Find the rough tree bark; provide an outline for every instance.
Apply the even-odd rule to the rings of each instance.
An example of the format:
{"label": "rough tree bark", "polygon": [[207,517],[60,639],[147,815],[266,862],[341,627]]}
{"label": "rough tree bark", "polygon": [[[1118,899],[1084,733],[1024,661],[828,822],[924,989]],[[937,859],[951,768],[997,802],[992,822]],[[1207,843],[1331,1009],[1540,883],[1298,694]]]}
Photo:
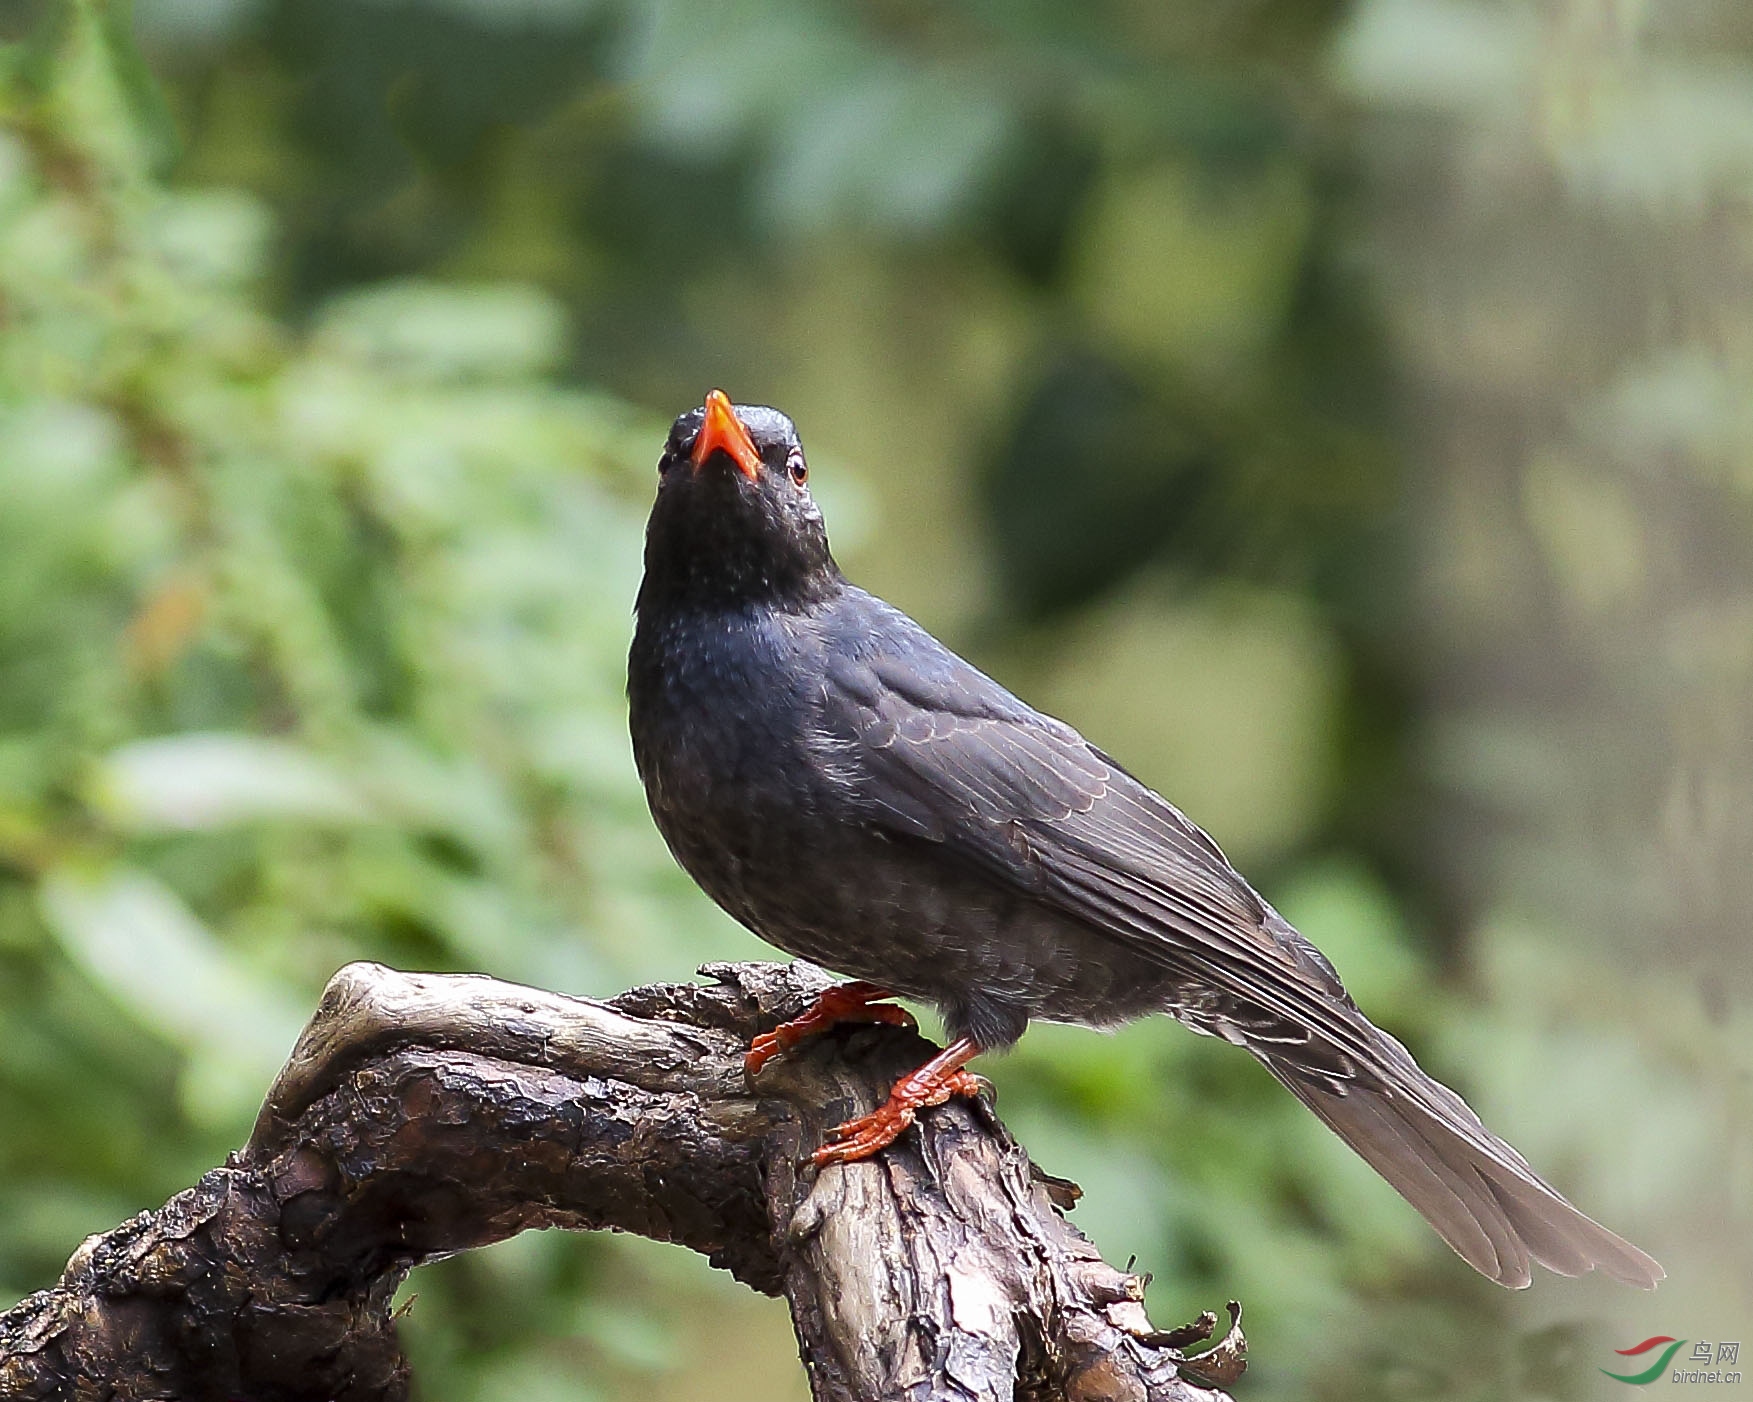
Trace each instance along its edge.
{"label": "rough tree bark", "polygon": [[814,1174],[797,1163],[833,1122],[870,1109],[926,1049],[913,1033],[878,1026],[834,1033],[784,1056],[748,1086],[740,1058],[749,1036],[800,1010],[829,980],[809,965],[708,965],[709,984],[644,987],[600,1004],[471,976],[413,975],[358,963],[339,972],[267,1098],[247,1147],[167,1203],[81,1245],[58,1284],[0,1315],[0,1397],[371,1402],[405,1398],[410,1383],[390,1310],[394,1290],[415,1264],[535,1228],[618,1229],[691,1246],[753,1288],[789,1299],[813,1395],[824,1402],[919,1399],[1219,1402],[1246,1353],[1239,1329],[1193,1361],[1180,1351],[1211,1336],[1214,1319],[1163,1334],[1148,1324],[1140,1279],[1109,1266],[1058,1211],[1077,1190],[1039,1172],[982,1103],[944,1105],[877,1160]]}

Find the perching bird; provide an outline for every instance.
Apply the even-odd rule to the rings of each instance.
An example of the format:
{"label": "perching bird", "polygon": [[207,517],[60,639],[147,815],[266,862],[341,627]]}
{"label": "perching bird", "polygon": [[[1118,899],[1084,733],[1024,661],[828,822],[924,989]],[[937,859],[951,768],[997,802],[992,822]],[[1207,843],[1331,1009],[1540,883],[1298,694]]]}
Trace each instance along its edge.
{"label": "perching bird", "polygon": [[1401,1193],[1467,1263],[1506,1287],[1528,1285],[1531,1260],[1567,1276],[1598,1267],[1622,1282],[1650,1288],[1665,1274],[1655,1260],[1578,1211],[1355,1006],[1330,963],[1251,888],[1202,829],[1068,726],[1032,709],[887,604],[847,582],[832,557],[793,423],[771,407],[735,406],[718,390],[672,426],[648,528],[628,686],[634,753],[655,821],[677,859],[715,901],[770,944],[857,979],[750,1049],[749,1069],[835,1020],[897,1021],[906,1015],[880,998],[903,994],[938,1006],[953,1043],[900,1083],[880,1110],[840,1127],[815,1156],[818,1164],[850,1162],[882,1150],[924,1107],[976,1089],[964,1065],[979,1052],[1009,1047],[1035,1018],[1105,1027],[1156,1012],[1245,1048]]}

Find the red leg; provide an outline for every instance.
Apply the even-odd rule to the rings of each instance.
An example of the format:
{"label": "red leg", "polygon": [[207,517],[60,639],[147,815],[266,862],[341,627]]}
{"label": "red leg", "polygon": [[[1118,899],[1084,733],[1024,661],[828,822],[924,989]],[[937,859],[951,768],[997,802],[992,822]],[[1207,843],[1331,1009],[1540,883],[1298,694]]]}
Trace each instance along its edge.
{"label": "red leg", "polygon": [[894,995],[874,984],[862,981],[852,981],[826,990],[808,1010],[798,1017],[754,1038],[745,1057],[745,1071],[751,1076],[756,1075],[775,1056],[810,1036],[819,1034],[840,1023],[882,1023],[912,1028],[916,1026],[915,1019],[901,1007],[880,1001]]}
{"label": "red leg", "polygon": [[847,1163],[871,1157],[894,1141],[915,1120],[918,1109],[943,1104],[953,1096],[978,1096],[980,1083],[962,1067],[982,1050],[971,1038],[960,1038],[915,1071],[897,1081],[886,1104],[874,1112],[839,1125],[831,1133],[829,1140],[811,1156],[817,1168],[836,1163]]}

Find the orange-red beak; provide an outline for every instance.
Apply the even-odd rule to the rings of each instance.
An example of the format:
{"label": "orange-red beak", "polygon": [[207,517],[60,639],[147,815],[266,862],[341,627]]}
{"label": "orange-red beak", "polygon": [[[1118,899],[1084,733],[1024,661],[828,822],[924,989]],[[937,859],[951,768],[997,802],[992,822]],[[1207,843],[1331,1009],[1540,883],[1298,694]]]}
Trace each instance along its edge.
{"label": "orange-red beak", "polygon": [[758,477],[762,462],[747,430],[738,418],[728,397],[720,389],[712,389],[705,398],[705,416],[692,450],[691,460],[696,471],[703,466],[713,452],[721,450],[727,454],[747,478],[754,482]]}

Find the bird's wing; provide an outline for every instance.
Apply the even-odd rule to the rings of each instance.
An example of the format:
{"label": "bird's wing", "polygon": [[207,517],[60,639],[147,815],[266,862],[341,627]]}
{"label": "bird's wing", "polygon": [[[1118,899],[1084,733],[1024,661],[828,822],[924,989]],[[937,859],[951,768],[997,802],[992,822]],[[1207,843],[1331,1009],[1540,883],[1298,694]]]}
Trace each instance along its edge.
{"label": "bird's wing", "polygon": [[873,822],[940,846],[948,858],[971,865],[1164,966],[1204,1003],[1177,1009],[1195,1026],[1237,1039],[1308,1048],[1311,1072],[1347,1078],[1355,1060],[1373,1055],[1374,1042],[1327,961],[1283,921],[1269,920],[1268,909],[1204,831],[1064,724],[1037,713],[967,663],[934,645],[831,662],[823,687],[822,724],[827,759]]}
{"label": "bird's wing", "polygon": [[1178,990],[1171,1008],[1184,1021],[1243,1045],[1410,1201],[1465,1260],[1503,1285],[1526,1286],[1531,1259],[1573,1276],[1597,1265],[1620,1280],[1648,1288],[1663,1276],[1656,1262],[1576,1209],[1540,1178],[1515,1149],[1489,1131],[1459,1096],[1424,1073],[1399,1042],[1373,1026],[1349,998],[1331,965],[1248,886],[1205,832],[1069,728],[1032,710],[922,633],[908,648],[837,655],[824,677],[821,714],[824,758],[873,823],[925,842],[1160,964]]}

